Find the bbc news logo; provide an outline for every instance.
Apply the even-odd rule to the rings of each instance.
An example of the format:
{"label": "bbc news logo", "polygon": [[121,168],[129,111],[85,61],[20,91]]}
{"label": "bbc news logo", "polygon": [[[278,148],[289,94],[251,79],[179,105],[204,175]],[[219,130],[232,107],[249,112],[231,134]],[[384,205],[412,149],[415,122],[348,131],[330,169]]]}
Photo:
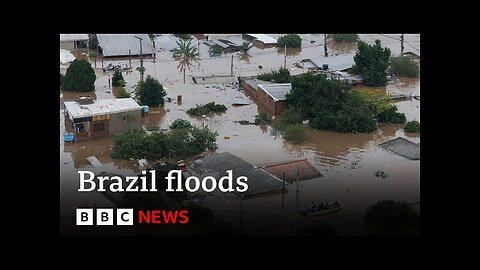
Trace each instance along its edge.
{"label": "bbc news logo", "polygon": [[[109,226],[116,225],[127,225],[131,226],[134,225],[134,209],[126,208],[117,208],[115,212],[116,214],[114,218],[114,208],[97,208],[96,211],[92,208],[78,208],[76,211],[76,225],[81,226],[90,226],[94,225],[94,219],[95,221],[95,225],[105,225]],[[137,220],[137,224],[177,224],[175,223],[186,224],[189,220],[187,210],[138,210]]]}

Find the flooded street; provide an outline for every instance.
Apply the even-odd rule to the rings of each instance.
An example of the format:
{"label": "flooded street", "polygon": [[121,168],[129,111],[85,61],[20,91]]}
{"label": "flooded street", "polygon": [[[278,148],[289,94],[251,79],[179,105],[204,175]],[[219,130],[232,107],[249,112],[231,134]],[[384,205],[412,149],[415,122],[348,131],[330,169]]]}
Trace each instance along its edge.
{"label": "flooded street", "polygon": [[[190,76],[213,76],[230,75],[231,53],[215,58],[209,57],[208,46],[200,42],[200,59],[192,62],[186,72],[186,84],[183,83],[183,72],[179,70],[179,62],[174,60],[171,52],[159,49],[155,59],[149,58],[144,60],[145,76],[151,75],[163,85],[171,102],[166,101],[164,106],[150,109],[148,116],[142,118],[143,128],[158,127],[165,130],[177,118],[185,119],[196,125],[206,125],[211,129],[218,132],[216,153],[229,152],[252,164],[259,166],[305,158],[324,176],[287,185],[287,192],[284,197],[279,193],[244,199],[242,215],[239,199],[225,200],[215,200],[204,203],[217,214],[237,228],[243,215],[244,232],[253,235],[286,235],[295,234],[298,228],[322,220],[334,226],[340,235],[367,235],[372,233],[362,219],[368,205],[384,199],[401,200],[411,203],[420,202],[420,160],[410,160],[381,148],[379,144],[397,137],[402,137],[419,144],[421,135],[405,133],[400,125],[382,124],[376,132],[364,134],[347,134],[308,128],[308,143],[293,144],[278,136],[273,135],[271,126],[242,125],[235,122],[244,120],[254,122],[255,116],[266,109],[255,103],[237,107],[231,106],[236,98],[248,98],[243,92],[221,84],[194,84]],[[85,169],[98,173],[103,171],[124,175],[133,175],[140,171],[137,160],[114,160],[110,157],[113,141],[112,137],[101,138],[73,143],[62,141],[65,129],[64,110],[60,108],[60,190],[61,216],[74,224],[75,208],[83,206],[113,207],[112,203],[99,192],[77,193],[79,181],[77,171]],[[276,47],[263,49],[254,46],[247,54],[233,53],[233,76],[250,76],[276,69],[284,64],[284,50]],[[287,50],[286,64],[292,75],[300,74],[307,71],[293,66],[302,59],[323,56],[323,34],[302,34],[302,49]],[[369,89],[386,94],[420,95],[420,79],[398,78],[387,86]],[[313,202],[342,202],[344,209],[334,215],[326,217],[303,217],[296,210]],[[112,73],[101,71],[101,62],[97,60],[95,92],[85,93],[97,99],[114,99],[114,92],[107,84]],[[190,117],[185,111],[197,104],[204,104],[212,101],[226,105],[228,109],[226,113],[205,117]],[[360,39],[372,45],[377,38],[396,55],[400,54],[400,42],[392,38],[400,35],[360,34]],[[407,121],[414,120],[420,121],[420,100],[406,99],[395,103],[399,111],[405,113]],[[127,90],[132,92],[140,77],[139,71],[134,70],[141,65],[138,58],[132,58],[132,71],[123,72]],[[420,35],[405,34],[405,50],[420,53]],[[329,54],[356,52],[356,45],[328,43]],[[110,63],[124,65],[129,63],[128,58],[118,59],[105,59],[104,66]],[[96,156],[103,166],[93,167],[86,159],[90,156]],[[63,92],[63,100],[72,100],[79,94]],[[384,179],[375,176],[376,171],[383,171],[389,176]],[[61,65],[60,72],[65,74],[66,66]],[[234,35],[209,35],[213,38]],[[181,104],[176,101],[179,95],[183,96]],[[198,42],[194,37],[191,44],[197,46]],[[276,38],[281,35],[270,35]]]}

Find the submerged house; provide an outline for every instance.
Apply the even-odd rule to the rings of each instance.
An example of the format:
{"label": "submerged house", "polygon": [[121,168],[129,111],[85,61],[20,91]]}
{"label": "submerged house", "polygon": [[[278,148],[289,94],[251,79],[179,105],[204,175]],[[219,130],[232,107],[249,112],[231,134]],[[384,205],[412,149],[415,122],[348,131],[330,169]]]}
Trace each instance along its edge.
{"label": "submerged house", "polygon": [[70,51],[80,48],[86,48],[88,44],[88,40],[89,40],[88,34],[60,34],[60,49],[62,49]]}
{"label": "submerged house", "polygon": [[114,57],[127,56],[131,55],[133,56],[137,56],[142,54],[145,57],[155,54],[155,50],[152,42],[147,34],[97,34],[98,44],[100,53],[104,57]]}
{"label": "submerged house", "polygon": [[74,134],[74,140],[77,141],[85,139],[107,136],[111,134],[122,133],[135,129],[141,128],[142,108],[136,101],[131,98],[113,99],[107,99],[94,101],[89,97],[81,97],[74,101],[64,102],[65,108],[65,131]]}
{"label": "submerged house", "polygon": [[290,83],[276,83],[265,81],[259,80],[254,78],[240,77],[239,82],[245,93],[250,96],[255,98],[259,102],[263,104],[273,115],[281,115],[285,110],[287,106],[286,99],[286,94],[290,92],[292,88]]}

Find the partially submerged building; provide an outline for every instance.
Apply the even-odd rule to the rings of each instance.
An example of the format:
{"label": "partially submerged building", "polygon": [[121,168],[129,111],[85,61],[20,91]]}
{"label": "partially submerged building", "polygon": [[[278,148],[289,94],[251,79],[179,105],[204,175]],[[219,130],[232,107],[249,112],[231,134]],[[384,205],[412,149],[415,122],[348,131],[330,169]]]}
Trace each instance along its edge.
{"label": "partially submerged building", "polygon": [[361,84],[363,81],[361,77],[357,75],[348,74],[348,72],[352,67],[355,63],[354,58],[355,54],[351,53],[347,54],[342,54],[326,57],[312,58],[300,60],[303,64],[303,68],[307,69],[308,71],[325,73],[330,76],[328,78],[341,80],[353,85]]}
{"label": "partially submerged building", "polygon": [[60,34],[60,49],[62,49],[70,51],[80,48],[86,48],[88,45],[88,41],[89,39],[88,34]]}
{"label": "partially submerged building", "polygon": [[135,129],[141,128],[142,108],[136,101],[131,98],[113,99],[106,99],[94,101],[89,97],[81,97],[74,101],[64,102],[65,108],[65,128],[66,132],[74,133],[74,141],[104,136],[107,136],[111,134],[122,133]]}
{"label": "partially submerged building", "polygon": [[269,35],[265,34],[245,34],[244,33],[243,38],[249,41],[253,41],[251,42],[258,47],[262,48],[266,48],[275,46],[277,43],[277,39]]}
{"label": "partially submerged building", "polygon": [[147,34],[97,34],[98,43],[99,49],[100,54],[104,57],[109,57],[130,56],[128,55],[137,56],[143,54],[144,57],[155,54],[155,50],[152,42]]}
{"label": "partially submerged building", "polygon": [[276,83],[260,80],[253,78],[243,77],[239,77],[239,81],[240,85],[243,89],[246,94],[254,98],[259,102],[265,106],[273,115],[281,115],[285,110],[287,106],[286,101],[286,95],[290,92],[292,88],[290,83]]}
{"label": "partially submerged building", "polygon": [[275,115],[281,115],[285,111],[287,106],[286,99],[286,94],[290,93],[292,88],[290,83],[273,83],[271,84],[259,84],[257,90],[258,94],[257,99],[271,112]]}

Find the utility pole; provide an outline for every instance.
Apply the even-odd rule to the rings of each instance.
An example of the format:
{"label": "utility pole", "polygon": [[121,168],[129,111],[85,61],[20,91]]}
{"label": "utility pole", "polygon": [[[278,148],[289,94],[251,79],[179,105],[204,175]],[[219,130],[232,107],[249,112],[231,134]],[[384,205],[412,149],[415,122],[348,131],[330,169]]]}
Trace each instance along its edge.
{"label": "utility pole", "polygon": [[231,76],[233,76],[233,53],[231,56]]}
{"label": "utility pole", "polygon": [[135,36],[134,37],[138,39],[139,39],[140,45],[140,53],[141,69],[141,81],[143,81],[144,74],[143,59],[143,55],[142,44],[143,38],[142,38]]}
{"label": "utility pole", "polygon": [[399,37],[401,37],[401,56],[403,56],[404,50],[404,34],[403,34]]}
{"label": "utility pole", "polygon": [[286,69],[286,60],[287,56],[286,51],[286,46],[285,44],[284,51],[284,69]]}
{"label": "utility pole", "polygon": [[327,34],[324,34],[324,56],[327,57],[328,57],[327,44]]}

